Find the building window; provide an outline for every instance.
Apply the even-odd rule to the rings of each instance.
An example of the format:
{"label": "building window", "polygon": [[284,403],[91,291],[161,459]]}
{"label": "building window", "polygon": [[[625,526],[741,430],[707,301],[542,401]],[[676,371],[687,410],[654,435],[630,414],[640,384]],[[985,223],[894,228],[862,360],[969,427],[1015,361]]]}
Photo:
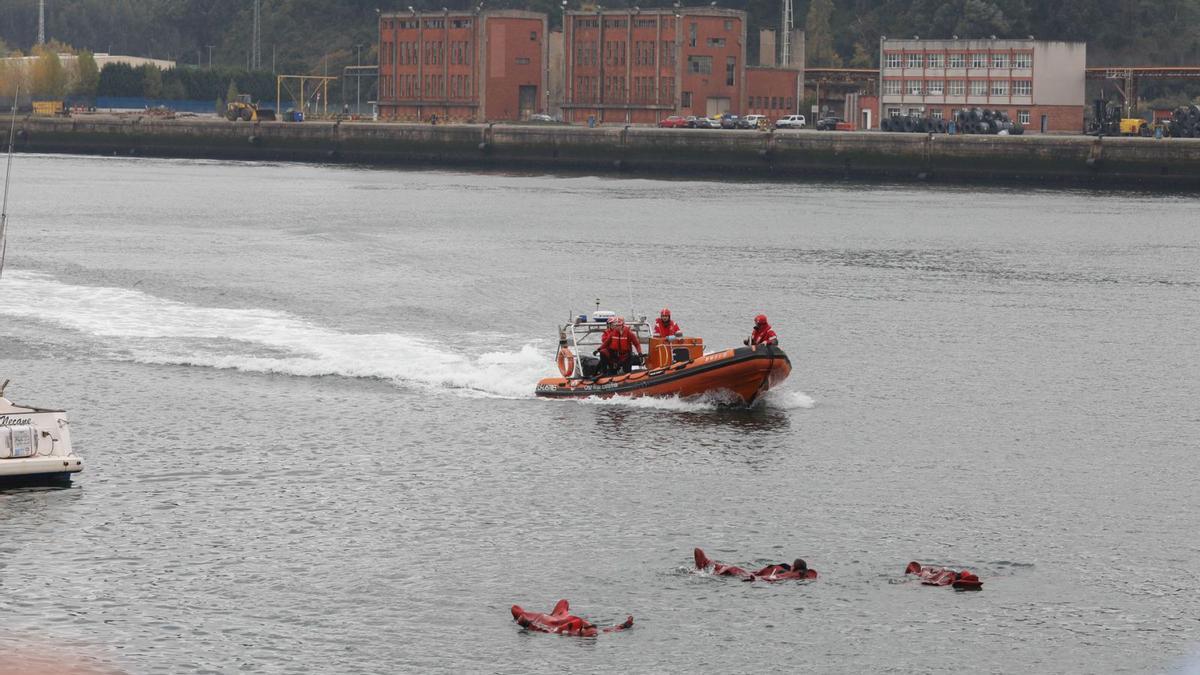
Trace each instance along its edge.
{"label": "building window", "polygon": [[909,80],[906,84],[906,93],[909,95],[921,95],[922,91],[922,82],[919,80]]}
{"label": "building window", "polygon": [[926,87],[928,95],[941,96],[944,92],[944,82],[940,80],[930,80],[926,82]]}
{"label": "building window", "polygon": [[1027,110],[1018,110],[1017,117],[1019,124],[1026,125],[1030,124],[1030,112]]}
{"label": "building window", "polygon": [[908,117],[920,117],[922,114],[922,108],[910,107],[908,110]]}
{"label": "building window", "polygon": [[692,92],[685,91],[681,93],[681,107],[690,109],[692,105]]}
{"label": "building window", "polygon": [[975,80],[971,82],[971,87],[970,91],[972,96],[985,96],[988,92],[988,82],[985,80]]}
{"label": "building window", "polygon": [[971,68],[987,68],[988,63],[987,54],[985,53],[971,53]]}
{"label": "building window", "polygon": [[696,47],[697,39],[697,24],[693,22],[689,26],[689,47]]}
{"label": "building window", "polygon": [[530,34],[530,41],[536,41],[537,39],[537,32],[535,31],[531,31]]}
{"label": "building window", "polygon": [[711,37],[707,39],[707,47],[724,47],[726,43],[725,38],[717,38]]}
{"label": "building window", "polygon": [[1012,94],[1015,96],[1031,96],[1031,81],[1027,80],[1014,80],[1012,88]]}
{"label": "building window", "polygon": [[901,92],[901,86],[902,84],[900,80],[892,79],[888,79],[883,81],[883,93],[886,95],[899,95]]}
{"label": "building window", "polygon": [[724,20],[724,31],[732,31],[735,23],[731,20]]}
{"label": "building window", "polygon": [[886,68],[900,68],[902,61],[901,62],[902,57],[899,52],[888,52],[886,55]]}
{"label": "building window", "polygon": [[711,74],[712,70],[712,56],[688,56],[688,72],[696,74]]}
{"label": "building window", "polygon": [[727,57],[726,72],[726,86],[734,86],[735,82],[736,61],[736,57]]}
{"label": "building window", "polygon": [[934,108],[929,111],[930,118],[934,119],[939,120],[943,119],[943,110],[939,108]]}
{"label": "building window", "polygon": [[923,54],[917,53],[909,53],[907,56],[907,67],[911,69],[918,69],[923,67]]}
{"label": "building window", "polygon": [[965,68],[965,59],[964,54],[960,53],[949,54],[948,63],[948,68]]}
{"label": "building window", "polygon": [[673,43],[669,41],[663,41],[661,47],[661,52],[663,56],[663,65],[670,66],[674,66],[676,62],[675,51],[673,48]]}
{"label": "building window", "polygon": [[899,118],[901,115],[901,109],[898,107],[887,107],[887,113],[888,117],[895,118]]}
{"label": "building window", "polygon": [[944,64],[944,55],[939,53],[932,53],[927,55],[927,68],[943,68]]}
{"label": "building window", "polygon": [[965,92],[965,83],[961,80],[951,80],[948,84],[948,94],[952,96],[963,96]]}
{"label": "building window", "polygon": [[529,65],[531,60],[527,57],[516,57],[515,61],[517,65]]}
{"label": "building window", "polygon": [[1008,54],[1004,53],[994,53],[992,56],[992,68],[1000,69],[1004,69],[1008,68]]}
{"label": "building window", "polygon": [[992,81],[991,90],[991,96],[1008,96],[1008,80],[996,80]]}
{"label": "building window", "polygon": [[1013,56],[1013,68],[1022,69],[1028,69],[1032,67],[1032,53],[1018,53]]}

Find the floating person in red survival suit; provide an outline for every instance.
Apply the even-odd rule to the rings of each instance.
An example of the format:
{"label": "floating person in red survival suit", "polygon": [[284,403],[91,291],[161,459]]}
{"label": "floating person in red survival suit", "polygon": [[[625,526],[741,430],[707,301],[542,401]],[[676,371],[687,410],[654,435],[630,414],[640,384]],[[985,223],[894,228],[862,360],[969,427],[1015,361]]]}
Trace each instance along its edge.
{"label": "floating person in red survival suit", "polygon": [[569,613],[569,602],[564,599],[558,602],[550,614],[527,611],[517,605],[513,605],[511,609],[514,620],[522,627],[533,631],[585,637],[593,637],[601,633],[610,633],[630,628],[633,624],[633,617],[629,616],[623,624],[601,628]]}
{"label": "floating person in red survival suit", "polygon": [[797,558],[791,564],[785,563],[768,565],[756,571],[749,571],[739,567],[723,564],[708,558],[701,548],[695,548],[694,553],[694,558],[697,570],[703,570],[711,566],[713,574],[719,576],[735,576],[747,581],[763,580],[767,581],[800,580],[815,579],[819,576],[816,571],[808,568],[806,563],[803,559]]}
{"label": "floating person in red survival suit", "polygon": [[940,586],[950,586],[959,590],[981,590],[983,584],[975,574],[967,570],[958,571],[947,568],[928,566],[923,566],[919,563],[914,561],[909,563],[905,571],[906,575],[915,575],[919,577],[923,585]]}
{"label": "floating person in red survival suit", "polygon": [[669,340],[676,337],[682,337],[682,332],[678,324],[672,321],[671,313],[668,308],[664,308],[660,314],[659,320],[654,323],[654,337],[665,338]]}
{"label": "floating person in red survival suit", "polygon": [[627,326],[622,318],[616,318],[610,328],[603,333],[601,346],[597,351],[601,358],[600,365],[601,373],[611,373],[619,370],[625,373],[630,373],[633,365],[632,353],[635,349],[640,358],[642,354],[642,347],[636,334]]}
{"label": "floating person in red survival suit", "polygon": [[750,338],[744,340],[744,344],[751,346],[762,345],[767,345],[778,346],[778,337],[767,321],[767,317],[763,314],[760,314],[755,317],[755,324]]}

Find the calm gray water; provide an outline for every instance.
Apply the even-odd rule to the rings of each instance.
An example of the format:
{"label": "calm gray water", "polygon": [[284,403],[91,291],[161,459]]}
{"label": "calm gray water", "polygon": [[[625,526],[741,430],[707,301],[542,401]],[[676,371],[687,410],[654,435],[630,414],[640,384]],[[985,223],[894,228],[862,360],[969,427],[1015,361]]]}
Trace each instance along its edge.
{"label": "calm gray water", "polygon": [[[17,402],[67,408],[86,471],[70,489],[0,492],[0,652],[49,648],[127,673],[662,672],[1172,672],[1200,664],[1200,506],[1196,498],[1200,420],[1200,199],[1178,196],[901,186],[738,184],[587,177],[483,175],[290,165],[18,156],[13,188],[9,269],[0,283],[0,374]],[[624,312],[631,297],[639,313],[670,306],[683,327],[715,348],[740,343],[755,312],[769,314],[796,369],[764,405],[745,412],[686,402],[544,402],[530,396],[537,377],[553,372],[554,324],[594,301]],[[689,573],[693,546],[729,563],[805,557],[823,576],[814,584],[751,584]],[[561,597],[599,624],[635,615],[634,630],[593,640],[524,633],[510,620],[510,604],[546,611]],[[908,560],[975,568],[986,586],[972,595],[902,582]]]}

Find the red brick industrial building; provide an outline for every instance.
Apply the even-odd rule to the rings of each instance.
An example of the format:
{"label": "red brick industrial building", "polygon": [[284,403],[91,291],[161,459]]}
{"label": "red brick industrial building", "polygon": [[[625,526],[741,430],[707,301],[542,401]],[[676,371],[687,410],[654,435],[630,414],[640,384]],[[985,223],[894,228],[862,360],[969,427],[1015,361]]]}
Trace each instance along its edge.
{"label": "red brick industrial building", "polygon": [[669,114],[702,115],[744,111],[746,106],[745,12],[713,8],[684,7],[675,9],[625,10],[602,10],[594,12],[568,12],[564,35],[564,88],[563,117],[566,122],[582,122],[594,117],[597,122],[653,123]]}
{"label": "red brick industrial building", "polygon": [[476,13],[450,12],[413,12],[381,14],[379,24],[379,114],[382,119],[424,121],[435,115],[440,119],[454,121],[521,120],[545,108],[547,58],[546,39],[547,22],[544,14],[520,11],[488,10]]}

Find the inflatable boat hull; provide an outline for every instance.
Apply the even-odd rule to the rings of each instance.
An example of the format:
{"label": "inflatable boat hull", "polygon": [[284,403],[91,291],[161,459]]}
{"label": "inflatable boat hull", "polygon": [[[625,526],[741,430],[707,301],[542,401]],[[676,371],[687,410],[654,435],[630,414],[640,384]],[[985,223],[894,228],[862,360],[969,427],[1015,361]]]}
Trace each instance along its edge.
{"label": "inflatable boat hull", "polygon": [[535,391],[538,396],[550,398],[582,398],[593,397],[608,398],[616,396],[639,397],[643,396],[692,398],[711,394],[728,396],[747,405],[752,403],[765,392],[783,382],[791,372],[791,363],[780,347],[761,345],[754,347],[742,347],[718,352],[658,369],[614,376],[588,379],[572,378],[547,378],[540,380]]}

